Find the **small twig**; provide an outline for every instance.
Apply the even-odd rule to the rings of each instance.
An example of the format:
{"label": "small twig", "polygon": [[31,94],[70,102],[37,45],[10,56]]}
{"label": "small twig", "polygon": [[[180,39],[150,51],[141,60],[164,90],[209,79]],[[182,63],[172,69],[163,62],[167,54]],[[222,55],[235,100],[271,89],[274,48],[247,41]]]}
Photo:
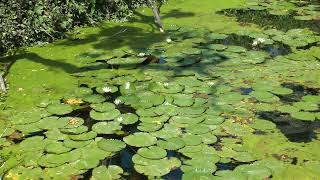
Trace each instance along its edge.
{"label": "small twig", "polygon": [[119,34],[123,33],[127,31],[127,28],[121,31],[116,33],[109,37],[107,38],[111,38],[118,35]]}

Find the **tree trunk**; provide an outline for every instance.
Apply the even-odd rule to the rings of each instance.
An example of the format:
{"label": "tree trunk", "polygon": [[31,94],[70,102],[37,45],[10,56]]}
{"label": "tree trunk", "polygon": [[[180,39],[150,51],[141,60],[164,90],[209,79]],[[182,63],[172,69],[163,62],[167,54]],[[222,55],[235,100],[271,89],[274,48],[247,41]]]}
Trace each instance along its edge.
{"label": "tree trunk", "polygon": [[6,92],[6,87],[4,79],[2,75],[0,73],[0,91]]}
{"label": "tree trunk", "polygon": [[153,14],[155,21],[156,24],[162,33],[164,31],[163,29],[163,25],[161,21],[160,14],[159,16],[160,10],[156,5],[154,1],[155,0],[147,0],[149,5],[151,8],[153,12]]}

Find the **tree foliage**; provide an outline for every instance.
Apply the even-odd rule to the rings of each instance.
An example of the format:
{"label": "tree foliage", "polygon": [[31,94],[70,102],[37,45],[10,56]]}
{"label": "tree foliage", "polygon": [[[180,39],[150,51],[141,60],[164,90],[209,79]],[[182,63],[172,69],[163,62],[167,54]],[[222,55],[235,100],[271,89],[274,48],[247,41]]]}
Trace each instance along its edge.
{"label": "tree foliage", "polygon": [[65,32],[76,26],[91,24],[107,19],[116,18],[123,18],[127,16],[131,9],[143,4],[144,0],[11,0],[9,1],[4,1],[0,2],[0,53],[6,52],[8,49],[29,45],[41,41],[51,41],[55,39],[63,37]]}

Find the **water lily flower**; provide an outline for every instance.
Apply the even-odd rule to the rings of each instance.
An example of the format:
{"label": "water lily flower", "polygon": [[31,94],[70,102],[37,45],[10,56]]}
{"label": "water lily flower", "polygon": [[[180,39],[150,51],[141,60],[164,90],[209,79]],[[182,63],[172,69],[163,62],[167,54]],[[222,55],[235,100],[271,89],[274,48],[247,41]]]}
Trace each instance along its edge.
{"label": "water lily flower", "polygon": [[211,81],[209,82],[208,83],[208,84],[210,87],[214,85],[215,83]]}
{"label": "water lily flower", "polygon": [[263,38],[258,38],[257,41],[261,43],[264,43],[265,41],[265,39]]}
{"label": "water lily flower", "polygon": [[111,92],[113,90],[111,88],[106,86],[105,88],[104,86],[102,90],[106,93]]}
{"label": "water lily flower", "polygon": [[169,83],[165,83],[163,84],[165,87],[169,86]]}
{"label": "water lily flower", "polygon": [[122,122],[123,121],[123,117],[119,117],[116,119],[118,122]]}
{"label": "water lily flower", "polygon": [[168,102],[165,102],[164,105],[169,106],[167,105],[172,105]]}
{"label": "water lily flower", "polygon": [[171,38],[167,38],[166,41],[167,43],[171,43],[172,42]]}
{"label": "water lily flower", "polygon": [[126,82],[124,87],[125,89],[129,89],[130,87],[130,82]]}
{"label": "water lily flower", "polygon": [[114,103],[117,105],[121,104],[123,102],[119,99],[115,99]]}
{"label": "water lily flower", "polygon": [[147,54],[141,52],[141,53],[138,54],[139,57],[143,57]]}
{"label": "water lily flower", "polygon": [[255,40],[254,42],[253,40],[252,46],[257,46],[259,42]]}

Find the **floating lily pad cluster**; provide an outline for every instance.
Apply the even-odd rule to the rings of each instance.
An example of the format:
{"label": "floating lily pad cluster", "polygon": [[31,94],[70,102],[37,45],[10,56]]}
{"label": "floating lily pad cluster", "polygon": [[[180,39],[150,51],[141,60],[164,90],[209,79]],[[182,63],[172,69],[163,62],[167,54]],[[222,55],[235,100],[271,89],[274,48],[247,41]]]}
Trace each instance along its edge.
{"label": "floating lily pad cluster", "polygon": [[254,10],[267,10],[270,14],[275,15],[293,15],[295,19],[300,20],[319,20],[320,13],[319,12],[320,5],[316,4],[307,3],[302,1],[290,1],[292,2],[284,1],[270,1],[266,2],[261,0],[254,0],[256,1],[251,1],[247,2],[248,8]]}
{"label": "floating lily pad cluster", "polygon": [[[2,150],[0,152],[3,162],[0,171],[6,178],[29,179],[55,179],[87,178],[90,174],[92,179],[120,179],[132,174],[138,174],[142,177],[159,178],[179,173],[183,179],[268,179],[283,171],[280,167],[291,167],[290,163],[285,164],[283,160],[271,159],[274,151],[278,153],[284,151],[294,154],[287,146],[286,140],[272,141],[275,137],[282,137],[275,123],[262,118],[257,118],[256,113],[260,111],[278,111],[289,114],[296,119],[307,121],[319,120],[319,94],[302,96],[301,101],[290,104],[282,103],[282,97],[296,93],[292,89],[281,86],[281,82],[296,80],[294,74],[303,69],[300,78],[315,77],[320,73],[313,70],[302,61],[293,61],[283,56],[275,58],[260,49],[252,50],[240,45],[228,45],[213,42],[217,40],[224,40],[231,35],[214,33],[204,29],[182,28],[167,30],[173,41],[169,43],[164,42],[145,50],[117,51],[104,56],[106,69],[94,70],[75,74],[79,80],[79,87],[67,93],[60,99],[40,101],[37,108],[31,111],[10,114],[8,121],[0,121],[1,139]],[[276,41],[286,42],[284,40],[272,39],[277,36],[278,31],[269,30],[263,33],[244,34],[252,39],[265,38],[265,44],[272,44]],[[286,35],[293,39],[294,34],[304,34],[298,30],[292,30]],[[317,78],[307,81],[315,86],[320,86]],[[222,165],[237,164],[234,168],[224,169]],[[318,157],[309,156],[307,160],[312,160]],[[311,59],[307,63],[314,63],[317,59]],[[257,135],[260,130],[266,134]],[[306,84],[307,78],[300,80]]]}

